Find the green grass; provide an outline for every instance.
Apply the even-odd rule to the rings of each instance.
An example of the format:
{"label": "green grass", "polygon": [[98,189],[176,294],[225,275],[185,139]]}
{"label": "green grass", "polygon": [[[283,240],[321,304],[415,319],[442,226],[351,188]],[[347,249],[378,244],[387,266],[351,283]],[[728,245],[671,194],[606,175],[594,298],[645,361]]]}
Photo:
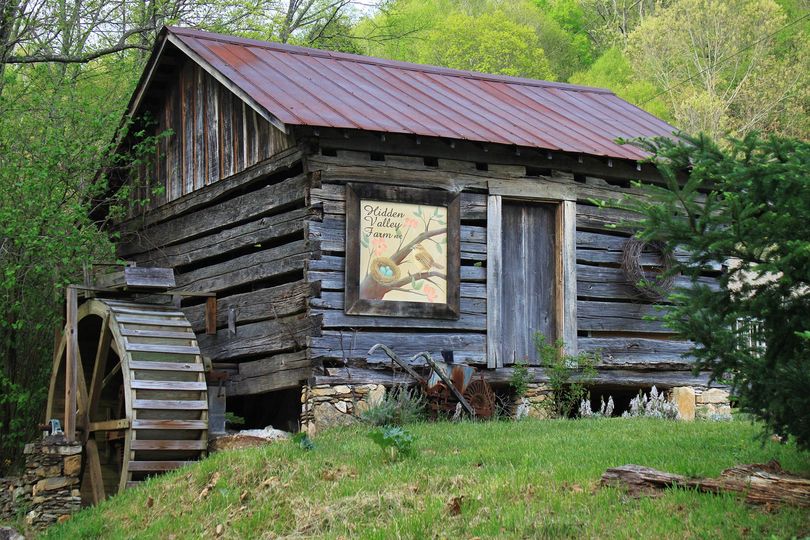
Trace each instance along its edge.
{"label": "green grass", "polygon": [[[612,419],[600,420],[419,424],[407,428],[417,435],[417,456],[387,464],[381,451],[366,435],[370,428],[362,426],[325,432],[316,438],[316,450],[306,452],[291,442],[276,443],[263,448],[219,453],[198,464],[147,483],[47,531],[46,538],[213,538],[218,525],[222,525],[222,538],[324,537],[329,538],[648,538],[788,538],[810,536],[810,512],[790,507],[766,509],[748,506],[732,495],[719,496],[671,489],[658,498],[629,498],[621,489],[598,489],[599,477],[607,467],[633,463],[687,475],[714,476],[730,465],[778,459],[786,470],[810,475],[810,455],[799,453],[793,444],[759,443],[760,427],[741,421],[723,423]],[[218,481],[205,497],[200,494],[218,472]],[[453,510],[452,499],[461,497],[459,514]]]}

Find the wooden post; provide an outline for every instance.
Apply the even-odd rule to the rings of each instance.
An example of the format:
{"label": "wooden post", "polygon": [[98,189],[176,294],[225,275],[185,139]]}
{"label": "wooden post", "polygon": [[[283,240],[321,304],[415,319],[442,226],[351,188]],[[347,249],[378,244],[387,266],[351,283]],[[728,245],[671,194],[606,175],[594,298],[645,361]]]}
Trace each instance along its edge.
{"label": "wooden post", "polygon": [[488,368],[494,368],[503,367],[503,359],[499,357],[499,348],[501,325],[500,305],[502,292],[501,288],[502,272],[502,199],[500,195],[489,195],[487,203],[487,336],[487,346],[486,351]]}
{"label": "wooden post", "polygon": [[77,359],[78,355],[77,328],[78,309],[77,302],[77,289],[69,285],[66,289],[66,325],[65,329],[66,337],[66,366],[65,389],[65,420],[64,431],[68,442],[75,442],[76,430],[76,422],[78,379],[78,370]]}
{"label": "wooden post", "polygon": [[577,205],[575,201],[563,201],[560,209],[562,213],[562,236],[560,240],[561,249],[562,295],[563,308],[561,318],[558,323],[561,327],[561,337],[565,345],[565,353],[569,355],[576,355],[578,351],[577,336],[577,285],[576,262],[576,217]]}
{"label": "wooden post", "polygon": [[205,316],[205,331],[207,335],[216,335],[217,306],[217,300],[216,296],[210,296],[206,299]]}

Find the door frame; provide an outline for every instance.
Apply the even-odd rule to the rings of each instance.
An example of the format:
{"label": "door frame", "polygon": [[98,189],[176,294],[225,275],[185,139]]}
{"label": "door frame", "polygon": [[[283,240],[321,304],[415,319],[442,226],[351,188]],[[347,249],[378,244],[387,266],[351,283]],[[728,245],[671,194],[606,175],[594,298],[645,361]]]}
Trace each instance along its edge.
{"label": "door frame", "polygon": [[503,293],[502,278],[502,210],[503,200],[509,200],[553,204],[555,208],[555,324],[558,338],[564,342],[564,353],[573,355],[577,353],[576,290],[576,198],[573,186],[519,180],[511,181],[491,180],[489,184],[489,194],[487,201],[487,330],[486,344],[488,369],[504,367],[503,359],[498,357],[498,333],[501,322],[500,301]]}

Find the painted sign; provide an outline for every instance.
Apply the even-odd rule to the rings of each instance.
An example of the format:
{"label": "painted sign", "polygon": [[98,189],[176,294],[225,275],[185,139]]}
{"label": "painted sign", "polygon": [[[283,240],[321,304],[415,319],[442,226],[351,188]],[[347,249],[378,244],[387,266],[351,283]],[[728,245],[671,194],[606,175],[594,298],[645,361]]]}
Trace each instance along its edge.
{"label": "painted sign", "polygon": [[447,207],[420,205],[366,199],[360,199],[360,252],[361,270],[359,281],[360,299],[436,303],[445,304],[447,297]]}
{"label": "painted sign", "polygon": [[354,185],[347,186],[346,273],[346,314],[357,314],[411,317],[457,318],[459,291],[459,236],[460,228],[458,195],[440,191],[390,186]]}

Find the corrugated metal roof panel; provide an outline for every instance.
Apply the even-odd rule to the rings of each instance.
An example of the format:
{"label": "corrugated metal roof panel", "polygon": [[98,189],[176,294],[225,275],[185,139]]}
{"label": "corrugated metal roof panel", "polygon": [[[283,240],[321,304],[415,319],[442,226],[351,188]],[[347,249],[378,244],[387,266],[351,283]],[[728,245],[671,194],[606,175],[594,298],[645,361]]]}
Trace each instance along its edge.
{"label": "corrugated metal roof panel", "polygon": [[283,124],[354,129],[442,137],[523,146],[636,160],[647,156],[639,148],[614,143],[618,137],[671,136],[676,129],[656,117],[624,101],[608,90],[536,80],[461,71],[232,37],[189,29],[169,27],[167,32]]}

